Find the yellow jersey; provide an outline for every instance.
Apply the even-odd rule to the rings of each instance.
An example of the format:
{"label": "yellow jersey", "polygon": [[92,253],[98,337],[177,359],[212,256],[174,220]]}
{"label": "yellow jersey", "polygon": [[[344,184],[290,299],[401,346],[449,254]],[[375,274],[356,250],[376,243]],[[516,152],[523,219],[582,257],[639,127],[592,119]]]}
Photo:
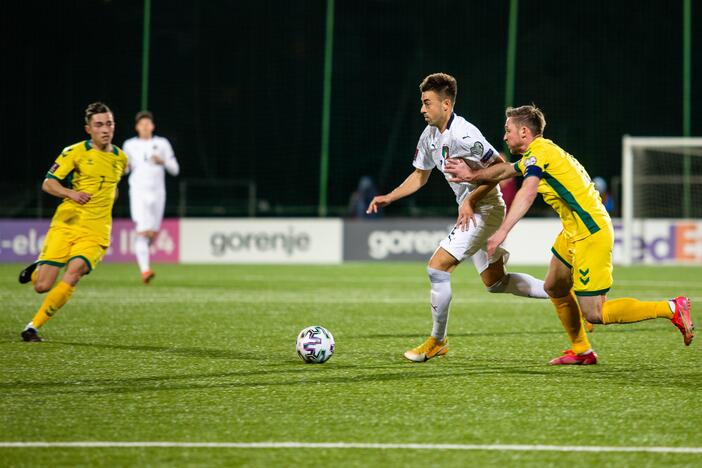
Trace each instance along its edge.
{"label": "yellow jersey", "polygon": [[532,141],[520,160],[514,164],[515,170],[524,177],[535,176],[541,178],[537,189],[543,198],[559,215],[566,235],[573,240],[581,240],[597,232],[606,226],[611,226],[611,220],[585,168],[573,157],[550,140],[540,137]]}
{"label": "yellow jersey", "polygon": [[82,206],[68,198],[64,199],[56,210],[50,227],[66,227],[93,237],[102,245],[109,246],[112,223],[112,210],[116,195],[117,186],[126,168],[128,159],[125,153],[113,144],[111,152],[104,152],[94,148],[91,141],[89,140],[66,147],[58,157],[45,177],[56,179],[73,190],[90,194],[92,198]]}

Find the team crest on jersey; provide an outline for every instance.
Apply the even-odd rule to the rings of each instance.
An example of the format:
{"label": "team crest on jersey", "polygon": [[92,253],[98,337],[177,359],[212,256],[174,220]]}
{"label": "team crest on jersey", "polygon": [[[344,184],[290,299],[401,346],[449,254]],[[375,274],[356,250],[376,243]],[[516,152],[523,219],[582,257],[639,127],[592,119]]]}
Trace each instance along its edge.
{"label": "team crest on jersey", "polygon": [[524,166],[527,167],[531,166],[536,164],[536,158],[532,156],[524,161]]}
{"label": "team crest on jersey", "polygon": [[483,155],[484,147],[481,142],[477,141],[476,141],[470,150],[471,154],[477,157],[481,157]]}
{"label": "team crest on jersey", "polygon": [[448,145],[444,145],[443,147],[442,145],[442,157],[445,159],[449,158],[449,147]]}

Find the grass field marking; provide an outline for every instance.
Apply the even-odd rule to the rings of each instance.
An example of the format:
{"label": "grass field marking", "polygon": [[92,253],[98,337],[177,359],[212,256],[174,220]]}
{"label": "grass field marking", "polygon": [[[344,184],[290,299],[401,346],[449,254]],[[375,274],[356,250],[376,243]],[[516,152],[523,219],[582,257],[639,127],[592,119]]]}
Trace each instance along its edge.
{"label": "grass field marking", "polygon": [[334,442],[324,443],[286,442],[136,442],[100,441],[68,442],[40,442],[0,442],[0,448],[229,448],[252,449],[371,449],[388,450],[454,450],[477,451],[513,451],[536,452],[593,452],[600,453],[609,452],[632,453],[669,453],[702,454],[702,447],[687,447],[597,446],[577,445],[573,446],[547,445],[478,444],[457,444],[377,443]]}

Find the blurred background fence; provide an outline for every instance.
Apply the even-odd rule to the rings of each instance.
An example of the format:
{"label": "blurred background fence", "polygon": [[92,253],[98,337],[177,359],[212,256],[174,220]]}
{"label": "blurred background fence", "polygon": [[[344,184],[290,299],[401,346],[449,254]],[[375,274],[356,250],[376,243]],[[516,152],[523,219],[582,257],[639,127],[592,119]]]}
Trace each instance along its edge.
{"label": "blurred background fence", "polygon": [[[69,0],[60,2],[20,3],[0,16],[2,61],[0,112],[0,217],[49,217],[56,203],[39,190],[43,175],[64,146],[83,139],[82,118],[85,105],[98,99],[107,102],[116,113],[118,145],[133,135],[133,115],[144,106],[156,113],[157,133],[170,139],[181,164],[181,177],[168,180],[167,216],[351,216],[353,195],[365,175],[381,193],[391,189],[409,174],[416,143],[424,125],[419,113],[418,84],[429,72],[446,71],[460,82],[456,111],[477,125],[494,145],[500,148],[505,104],[537,103],[548,119],[547,135],[581,160],[591,174],[607,181],[616,201],[621,165],[622,135],[680,136],[701,133],[702,114],[691,110],[701,97],[699,55],[699,13],[689,0],[665,2],[618,1],[563,2],[528,0],[465,1],[337,0],[261,1]],[[385,215],[444,216],[456,212],[450,191],[436,174],[420,194],[386,209]],[[128,199],[123,195],[115,207],[116,216],[128,216]]]}

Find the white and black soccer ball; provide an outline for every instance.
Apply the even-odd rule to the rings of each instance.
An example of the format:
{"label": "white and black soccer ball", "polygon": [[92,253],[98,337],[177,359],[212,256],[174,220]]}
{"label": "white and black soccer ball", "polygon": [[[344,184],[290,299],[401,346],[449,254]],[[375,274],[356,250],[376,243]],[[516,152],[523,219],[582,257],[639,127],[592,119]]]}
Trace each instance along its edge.
{"label": "white and black soccer ball", "polygon": [[297,353],[302,360],[307,363],[323,363],[330,359],[334,352],[334,339],[331,333],[323,327],[319,326],[312,326],[304,329],[298,334],[296,346]]}

